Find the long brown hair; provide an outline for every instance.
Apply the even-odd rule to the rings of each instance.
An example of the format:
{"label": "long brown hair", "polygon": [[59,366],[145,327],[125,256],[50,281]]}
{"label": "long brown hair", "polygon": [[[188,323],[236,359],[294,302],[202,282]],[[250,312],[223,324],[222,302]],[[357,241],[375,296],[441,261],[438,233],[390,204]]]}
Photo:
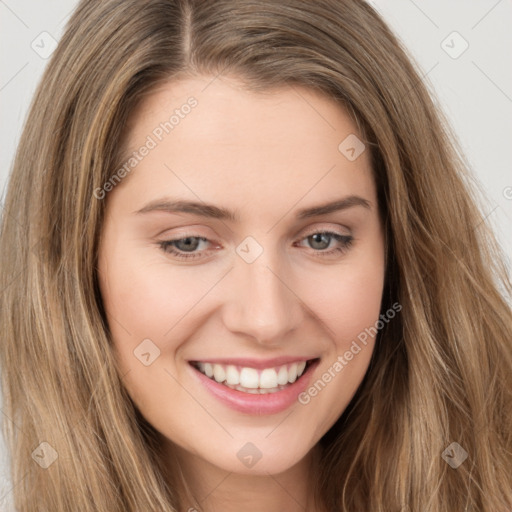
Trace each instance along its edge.
{"label": "long brown hair", "polygon": [[[361,0],[83,0],[72,16],[35,95],[15,159],[5,204],[0,242],[1,336],[0,351],[4,400],[4,429],[11,452],[15,502],[18,512],[47,511],[115,512],[178,511],[178,479],[164,474],[154,431],[140,416],[123,387],[113,356],[96,276],[96,257],[105,204],[94,195],[119,167],[124,130],[137,104],[160,83],[198,74],[216,76],[221,72],[241,78],[249,89],[263,92],[295,84],[315,89],[338,101],[354,118],[370,149],[388,243],[384,311],[397,301],[403,311],[380,332],[368,372],[351,404],[321,441],[323,452],[317,487],[318,499],[328,511],[499,512],[512,509],[512,316],[503,291],[510,297],[511,287],[492,233],[485,228],[474,186],[453,136],[410,58],[373,8]],[[440,455],[455,441],[469,457],[455,470]]]}

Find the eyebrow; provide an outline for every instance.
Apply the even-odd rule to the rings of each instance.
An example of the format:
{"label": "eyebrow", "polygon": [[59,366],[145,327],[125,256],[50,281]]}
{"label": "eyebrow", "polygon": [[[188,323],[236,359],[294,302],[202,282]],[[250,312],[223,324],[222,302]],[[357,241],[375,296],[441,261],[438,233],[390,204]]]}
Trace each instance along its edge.
{"label": "eyebrow", "polygon": [[[186,200],[175,200],[165,198],[152,201],[139,210],[133,213],[139,214],[143,214],[157,211],[171,213],[187,213],[209,218],[237,222],[239,218],[237,212],[203,202],[190,201]],[[327,214],[348,209],[354,207],[360,206],[371,210],[371,202],[359,196],[352,195],[323,204],[303,209],[298,210],[296,214],[297,219],[304,219]]]}

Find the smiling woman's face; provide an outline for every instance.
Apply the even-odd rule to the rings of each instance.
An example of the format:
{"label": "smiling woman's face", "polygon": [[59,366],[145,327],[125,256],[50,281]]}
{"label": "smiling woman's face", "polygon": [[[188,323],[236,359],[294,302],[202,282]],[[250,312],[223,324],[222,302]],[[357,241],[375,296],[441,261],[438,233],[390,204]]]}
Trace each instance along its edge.
{"label": "smiling woman's face", "polygon": [[100,286],[116,354],[128,393],[149,423],[184,453],[230,472],[264,474],[279,473],[298,464],[340,416],[364,378],[375,342],[370,336],[365,345],[356,340],[359,334],[378,322],[385,268],[383,235],[368,152],[353,144],[358,130],[345,112],[329,99],[299,86],[263,94],[246,91],[234,80],[206,77],[170,83],[146,98],[133,117],[128,138],[130,152],[137,151],[137,165],[109,194],[99,253]]}

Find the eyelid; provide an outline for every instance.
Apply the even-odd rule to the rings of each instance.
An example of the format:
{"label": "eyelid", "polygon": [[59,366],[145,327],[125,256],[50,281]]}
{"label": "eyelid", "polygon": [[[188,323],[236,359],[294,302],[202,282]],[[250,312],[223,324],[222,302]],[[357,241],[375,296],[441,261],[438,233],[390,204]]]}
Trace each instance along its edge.
{"label": "eyelid", "polygon": [[[334,225],[337,227],[332,228],[333,224],[331,222],[330,226],[315,226],[310,228],[312,229],[300,230],[295,238],[299,236],[304,237],[320,232],[333,232],[338,234],[342,236],[351,236],[353,231],[346,226],[341,226],[338,224]],[[340,232],[340,228],[344,228],[347,232]]]}
{"label": "eyelid", "polygon": [[[333,232],[342,236],[352,236],[352,230],[346,226],[340,226],[339,224],[327,223],[318,223],[322,226],[315,225],[308,228],[302,228],[291,238],[295,241],[319,232]],[[173,235],[169,234],[169,237],[161,241],[177,241],[187,237],[202,238],[206,238],[209,242],[218,244],[214,238],[218,236],[215,234],[213,238],[207,235],[194,232],[194,226],[184,226],[182,227],[173,228]],[[159,233],[157,237],[161,236],[170,230],[167,229]],[[183,229],[183,232],[174,233],[175,229],[179,230]],[[340,232],[339,228],[344,228],[347,232]],[[326,227],[325,224],[331,224]],[[204,227],[204,224],[199,226]]]}
{"label": "eyelid", "polygon": [[156,233],[155,238],[168,236],[171,239],[177,239],[178,237],[185,238],[189,236],[199,237],[198,238],[202,237],[210,239],[210,235],[202,234],[198,234],[198,230],[206,230],[210,232],[210,233],[214,233],[213,237],[219,237],[212,228],[206,224],[194,224],[190,225],[188,224],[181,226],[176,226],[171,228],[167,228],[163,230]]}
{"label": "eyelid", "polygon": [[[347,228],[350,234],[344,234],[339,232],[339,225],[337,229],[316,227],[300,234],[294,237],[294,247],[296,243],[301,242],[316,234],[328,234],[331,239],[335,239],[341,246],[335,247],[327,250],[317,250],[311,249],[311,256],[326,259],[335,255],[344,255],[352,246],[354,239],[350,229]],[[219,248],[218,242],[216,247],[198,252],[194,251],[191,252],[183,251],[174,247],[173,244],[188,238],[194,238],[202,241],[206,241],[212,245],[216,244],[215,240],[212,240],[206,237],[188,232],[184,234],[179,234],[170,239],[160,241],[156,242],[160,249],[178,261],[191,262],[195,260],[203,261],[209,259],[211,252]]]}

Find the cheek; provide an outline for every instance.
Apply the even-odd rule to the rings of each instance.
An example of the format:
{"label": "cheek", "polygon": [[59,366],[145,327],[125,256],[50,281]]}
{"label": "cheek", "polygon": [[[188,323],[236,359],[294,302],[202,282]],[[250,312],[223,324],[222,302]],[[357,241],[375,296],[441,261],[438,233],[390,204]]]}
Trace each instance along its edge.
{"label": "cheek", "polygon": [[[114,351],[123,383],[132,399],[145,417],[151,420],[162,417],[162,409],[166,403],[187,404],[191,400],[174,378],[181,379],[173,360],[186,335],[183,331],[191,311],[208,289],[208,285],[204,280],[192,279],[190,274],[179,269],[172,271],[160,261],[145,261],[138,251],[131,248],[131,258],[124,256],[122,249],[109,254],[108,265],[102,265],[100,275],[101,291],[110,329]],[[166,421],[167,434],[172,434],[174,422]]]}
{"label": "cheek", "polygon": [[384,258],[380,243],[376,245],[373,251],[367,251],[368,257],[360,256],[351,260],[347,259],[345,264],[337,268],[335,272],[330,269],[330,277],[323,280],[325,286],[319,287],[318,275],[303,284],[302,293],[310,297],[312,309],[324,325],[331,344],[318,370],[316,377],[299,397],[299,403],[310,412],[312,427],[318,435],[323,435],[336,421],[348,405],[364,377],[373,352],[376,331],[375,327],[379,319],[384,280]]}
{"label": "cheek", "polygon": [[193,274],[188,269],[180,268],[173,270],[160,261],[146,263],[143,257],[135,256],[131,259],[119,259],[114,268],[110,264],[108,275],[102,287],[102,294],[106,309],[111,318],[111,329],[115,340],[126,339],[127,332],[131,333],[129,338],[133,341],[149,338],[159,342],[165,338],[169,339],[169,333],[201,299],[211,285],[197,273]]}
{"label": "cheek", "polygon": [[378,277],[372,278],[366,274],[357,279],[357,275],[343,281],[343,286],[334,287],[323,294],[323,305],[317,313],[329,332],[331,344],[321,362],[315,376],[303,393],[298,397],[298,401],[309,413],[304,421],[309,424],[316,437],[323,435],[337,420],[351,401],[365,375],[373,353],[375,338],[372,329],[378,320],[380,309],[382,289]]}
{"label": "cheek", "polygon": [[[336,348],[338,353],[348,345],[369,327],[374,325],[378,319],[380,311],[384,280],[384,262],[376,261],[369,264],[340,266],[335,272],[331,271],[323,280],[319,280],[319,274],[303,282],[301,290],[302,296],[309,297],[309,305],[316,315],[324,324],[332,341],[336,344]],[[319,282],[324,282],[320,287]]]}
{"label": "cheek", "polygon": [[331,329],[337,333],[336,339],[344,343],[355,338],[364,330],[375,323],[378,318],[380,310],[383,286],[383,280],[379,272],[374,274],[365,272],[360,275],[353,273],[344,281],[340,289],[332,290],[334,296],[326,312]]}

